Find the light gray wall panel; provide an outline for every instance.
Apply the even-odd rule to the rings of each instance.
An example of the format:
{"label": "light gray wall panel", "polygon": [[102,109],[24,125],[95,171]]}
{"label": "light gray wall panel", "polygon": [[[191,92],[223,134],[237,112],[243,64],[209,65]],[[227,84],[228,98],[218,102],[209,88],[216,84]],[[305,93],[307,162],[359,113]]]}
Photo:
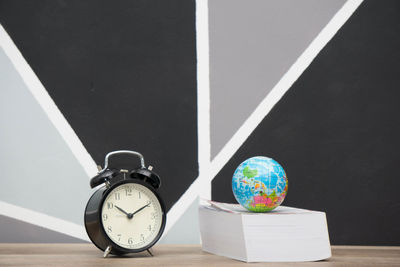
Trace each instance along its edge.
{"label": "light gray wall panel", "polygon": [[169,244],[200,244],[200,237],[198,217],[198,205],[199,199],[197,198],[180,218],[170,230],[160,241],[160,243]]}
{"label": "light gray wall panel", "polygon": [[332,0],[328,1],[312,0],[282,0],[278,1],[268,0],[209,0],[210,80],[211,94],[211,152],[214,157],[287,71],[290,67],[344,3],[346,0]]}
{"label": "light gray wall panel", "polygon": [[89,178],[45,113],[28,89],[3,50],[0,50],[0,123],[1,127],[0,134],[0,163],[1,175],[0,200],[12,204],[40,212],[79,224],[83,224],[83,211],[90,195]]}

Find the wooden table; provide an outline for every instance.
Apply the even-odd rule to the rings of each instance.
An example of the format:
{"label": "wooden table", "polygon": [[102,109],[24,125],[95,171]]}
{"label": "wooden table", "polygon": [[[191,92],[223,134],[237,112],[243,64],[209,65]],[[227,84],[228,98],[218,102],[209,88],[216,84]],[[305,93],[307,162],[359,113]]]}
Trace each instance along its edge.
{"label": "wooden table", "polygon": [[[154,257],[149,256],[147,253],[143,253],[122,257],[116,257],[102,258],[102,252],[90,244],[0,244],[0,266],[72,266],[76,267],[81,266],[113,266],[117,267],[124,266],[230,266],[246,265],[246,263],[207,253],[202,251],[200,246],[196,245],[158,245],[153,248]],[[323,266],[400,266],[400,247],[373,247],[351,246],[332,246],[333,257],[328,260],[316,262],[300,263],[298,265]],[[292,266],[294,263],[250,263],[246,266]]]}

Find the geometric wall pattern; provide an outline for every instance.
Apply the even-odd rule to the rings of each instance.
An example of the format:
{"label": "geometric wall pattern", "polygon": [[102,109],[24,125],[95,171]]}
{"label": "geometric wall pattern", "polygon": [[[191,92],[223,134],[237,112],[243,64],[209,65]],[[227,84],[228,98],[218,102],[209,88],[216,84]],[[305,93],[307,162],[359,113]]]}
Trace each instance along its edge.
{"label": "geometric wall pattern", "polygon": [[386,1],[384,5],[377,1],[364,1],[361,5],[324,48],[320,52],[310,65],[262,121],[219,173],[213,181],[213,199],[230,202],[235,201],[232,194],[222,194],[231,183],[231,178],[234,168],[247,158],[256,155],[264,155],[272,157],[283,165],[289,180],[289,189],[285,205],[326,211],[330,234],[332,244],[372,245],[399,245],[400,235],[400,209],[397,189],[400,185],[397,173],[400,162],[400,117],[399,93],[400,71],[400,35],[399,4],[395,1]]}
{"label": "geometric wall pattern", "polygon": [[[38,122],[45,121],[52,126],[46,115],[52,116],[54,110],[41,110],[39,102],[25,89],[29,104],[34,105],[43,115],[39,118],[19,96],[10,86],[3,93],[6,99],[20,99],[20,106],[8,100],[8,105],[13,107],[8,114],[16,113],[14,117],[4,114],[6,122],[12,121],[19,129],[9,128],[10,133],[16,132],[23,136],[13,139],[25,151],[17,151],[12,163],[19,165],[26,163],[21,169],[25,171],[27,190],[34,201],[26,203],[26,198],[18,198],[12,203],[7,195],[16,195],[17,189],[4,187],[3,201],[26,208],[35,208],[46,214],[82,225],[82,213],[91,191],[88,182],[90,177],[96,174],[96,164],[102,165],[106,153],[113,150],[130,149],[139,151],[143,154],[148,165],[153,165],[156,172],[162,177],[163,185],[159,191],[165,201],[168,211],[198,175],[196,116],[196,63],[194,5],[193,1],[145,2],[105,2],[99,5],[97,1],[73,1],[66,3],[42,1],[33,4],[26,0],[24,10],[14,1],[1,1],[1,22],[14,43],[14,48],[21,53],[39,82],[42,95],[46,96],[61,116],[55,122],[62,121],[78,141],[75,145],[65,138],[63,129],[52,129],[52,134],[46,134],[46,129]],[[113,167],[135,168],[138,163],[136,158],[112,158]],[[89,160],[81,163],[85,169],[86,174],[73,154],[89,154]],[[72,159],[67,159],[61,155],[54,156],[61,145]],[[15,170],[13,175],[9,174],[7,181],[17,187]],[[53,144],[49,135],[58,137],[59,144]],[[5,88],[10,83],[15,86],[14,81],[3,80]],[[11,172],[16,169],[14,165],[5,162]],[[9,142],[10,146],[4,153],[11,152],[13,143]],[[29,123],[19,123],[27,118],[30,114]],[[40,139],[35,141],[35,130]],[[19,86],[30,87],[29,82]],[[35,163],[43,158],[48,161]],[[25,141],[31,146],[23,146]]]}
{"label": "geometric wall pattern", "polygon": [[[0,124],[0,166],[3,172],[0,193],[0,220],[2,227],[0,242],[81,242],[88,239],[83,228],[83,209],[91,193],[88,182],[108,150],[133,149],[143,153],[147,164],[152,164],[163,180],[160,192],[166,203],[169,217],[162,243],[199,243],[197,206],[199,196],[234,202],[230,187],[232,172],[241,161],[256,154],[274,157],[285,167],[291,184],[285,204],[326,211],[333,244],[398,244],[400,237],[394,226],[399,223],[399,209],[395,191],[399,184],[394,177],[398,156],[396,151],[398,130],[396,86],[399,82],[397,70],[400,25],[396,15],[399,10],[396,1],[378,2],[357,0],[247,1],[243,0],[225,1],[112,1],[99,3],[93,0],[60,2],[0,0]],[[131,160],[117,159],[112,163],[118,167],[136,163]],[[390,229],[391,236],[375,229]],[[368,220],[370,216],[385,218],[381,220]],[[360,227],[358,217],[365,222]]]}
{"label": "geometric wall pattern", "polygon": [[[0,133],[1,144],[0,155],[0,164],[3,174],[1,180],[2,185],[0,191],[1,201],[38,212],[56,217],[75,224],[81,224],[82,211],[90,191],[87,185],[88,178],[86,173],[46,114],[40,106],[5,53],[3,49],[0,49],[0,72],[2,76],[0,80],[0,122],[2,126]],[[3,211],[2,215],[9,215]],[[15,223],[9,220],[5,222]]]}
{"label": "geometric wall pattern", "polygon": [[[146,163],[154,166],[155,170],[163,179],[163,185],[160,189],[168,210],[197,176],[196,95],[196,65],[194,3],[190,1],[172,1],[166,4],[159,1],[134,2],[128,3],[121,1],[99,3],[94,0],[83,3],[77,0],[66,3],[42,1],[35,3],[27,1],[24,10],[12,1],[4,1],[2,11],[2,22],[6,30],[41,82],[47,92],[96,164],[103,164],[105,154],[112,150],[127,149],[140,151],[145,157]],[[116,168],[139,164],[134,157],[112,158]]]}

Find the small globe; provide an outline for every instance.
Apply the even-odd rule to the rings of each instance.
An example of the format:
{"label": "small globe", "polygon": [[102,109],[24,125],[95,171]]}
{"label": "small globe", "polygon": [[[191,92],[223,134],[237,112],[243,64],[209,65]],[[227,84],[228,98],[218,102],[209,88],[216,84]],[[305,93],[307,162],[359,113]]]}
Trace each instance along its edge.
{"label": "small globe", "polygon": [[287,193],[288,187],[288,182],[285,171],[279,163],[269,157],[258,156],[247,159],[238,166],[233,175],[232,182],[232,190],[237,201],[245,208],[250,211],[257,212],[267,212],[272,210],[279,206],[283,201]]}

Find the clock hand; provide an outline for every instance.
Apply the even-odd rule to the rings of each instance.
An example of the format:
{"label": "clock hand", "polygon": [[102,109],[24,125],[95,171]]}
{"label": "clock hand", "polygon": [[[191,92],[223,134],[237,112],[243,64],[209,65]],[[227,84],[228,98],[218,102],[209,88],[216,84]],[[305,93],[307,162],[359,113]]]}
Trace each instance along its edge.
{"label": "clock hand", "polygon": [[139,212],[140,211],[147,207],[152,203],[150,201],[149,203],[135,211],[136,212],[131,213],[132,216]]}
{"label": "clock hand", "polygon": [[119,207],[115,205],[114,204],[115,207],[126,215],[127,215],[128,219],[130,216],[130,214],[126,212],[126,211]]}

